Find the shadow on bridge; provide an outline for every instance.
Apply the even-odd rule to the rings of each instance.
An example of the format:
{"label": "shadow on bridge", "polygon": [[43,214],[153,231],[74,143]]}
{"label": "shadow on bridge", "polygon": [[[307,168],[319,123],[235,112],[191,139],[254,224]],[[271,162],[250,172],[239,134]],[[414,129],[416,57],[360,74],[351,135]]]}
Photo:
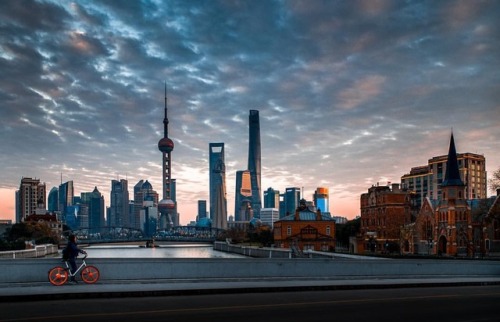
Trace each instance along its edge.
{"label": "shadow on bridge", "polygon": [[105,226],[103,227],[96,227],[89,230],[84,228],[63,232],[64,237],[72,234],[76,235],[80,243],[92,244],[107,243],[140,242],[147,242],[152,240],[156,241],[177,242],[214,242],[219,234],[223,231],[222,229],[187,226],[179,226],[169,229],[157,230],[153,236],[146,236],[142,230],[129,227],[121,227]]}

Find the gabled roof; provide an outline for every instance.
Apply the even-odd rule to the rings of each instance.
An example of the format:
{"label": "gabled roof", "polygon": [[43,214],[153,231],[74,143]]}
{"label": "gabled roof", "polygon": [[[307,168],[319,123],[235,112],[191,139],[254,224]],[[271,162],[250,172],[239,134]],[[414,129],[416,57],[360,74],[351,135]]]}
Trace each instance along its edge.
{"label": "gabled roof", "polygon": [[498,216],[500,212],[500,195],[497,195],[494,201],[489,209],[488,214],[487,212],[487,217],[491,217]]}
{"label": "gabled roof", "polygon": [[[303,211],[299,212],[299,220],[302,221],[316,221],[316,213],[311,211],[305,210],[307,211]],[[295,221],[295,214],[292,214],[279,219],[279,221]],[[324,221],[335,221],[334,219],[326,215],[322,214],[321,215],[321,220]]]}
{"label": "gabled roof", "polygon": [[439,200],[436,200],[430,199],[428,196],[424,198],[424,202],[423,202],[421,207],[420,210],[423,209],[426,204],[430,207],[431,212],[433,212],[435,210],[439,203]]}

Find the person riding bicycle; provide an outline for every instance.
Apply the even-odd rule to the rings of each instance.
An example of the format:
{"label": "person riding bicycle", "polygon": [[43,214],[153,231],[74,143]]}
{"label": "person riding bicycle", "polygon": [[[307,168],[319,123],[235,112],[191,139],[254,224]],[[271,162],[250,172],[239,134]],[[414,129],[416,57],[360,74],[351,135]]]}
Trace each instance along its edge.
{"label": "person riding bicycle", "polygon": [[[76,259],[79,254],[88,254],[83,250],[77,247],[77,239],[75,235],[70,235],[67,247],[69,251],[68,261],[70,265],[71,269],[71,274],[73,274],[77,271]],[[76,283],[77,283],[75,276],[71,276],[71,277],[70,281]]]}

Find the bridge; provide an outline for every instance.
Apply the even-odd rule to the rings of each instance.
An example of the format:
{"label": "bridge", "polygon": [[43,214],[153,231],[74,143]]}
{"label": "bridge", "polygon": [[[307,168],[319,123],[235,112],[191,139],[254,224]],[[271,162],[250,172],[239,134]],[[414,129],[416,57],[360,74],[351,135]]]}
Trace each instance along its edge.
{"label": "bridge", "polygon": [[64,231],[62,235],[67,235],[72,234],[76,235],[80,243],[90,244],[111,243],[151,241],[151,240],[160,241],[191,242],[214,242],[223,229],[189,226],[178,226],[168,229],[157,230],[152,236],[146,236],[142,230],[128,227],[103,226],[90,229],[84,228],[73,230]]}

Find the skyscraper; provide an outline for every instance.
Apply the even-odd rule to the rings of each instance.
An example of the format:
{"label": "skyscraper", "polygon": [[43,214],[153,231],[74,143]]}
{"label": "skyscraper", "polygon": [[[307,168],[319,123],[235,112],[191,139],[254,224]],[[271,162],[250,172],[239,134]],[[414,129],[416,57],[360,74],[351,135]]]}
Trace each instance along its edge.
{"label": "skyscraper", "polygon": [[26,178],[21,179],[20,187],[18,191],[16,191],[16,222],[22,222],[28,216],[34,213],[40,203],[40,205],[45,208],[46,206],[46,187],[45,183],[40,183],[40,179]]}
{"label": "skyscraper", "polygon": [[322,187],[318,187],[315,192],[313,196],[314,203],[316,207],[316,209],[321,210],[322,213],[329,213],[329,192],[328,188]]}
{"label": "skyscraper", "polygon": [[253,212],[251,203],[252,201],[251,176],[250,171],[246,170],[240,170],[236,172],[235,202],[235,210],[234,214],[235,218],[235,221],[250,221],[253,217]]}
{"label": "skyscraper", "polygon": [[152,186],[148,180],[140,180],[134,187],[134,213],[133,217],[134,223],[134,227],[137,229],[144,229],[145,217],[140,215],[143,210],[147,201],[148,207],[158,207],[158,192],[154,191]]}
{"label": "skyscraper", "polygon": [[104,198],[95,186],[94,191],[90,192],[81,193],[82,204],[85,204],[88,208],[88,228],[91,233],[100,233],[102,229],[105,225],[104,213],[104,209],[105,203]]}
{"label": "skyscraper", "polygon": [[225,172],[224,149],[224,143],[209,143],[209,172],[210,216],[214,228],[220,228],[224,229],[227,228],[227,204],[226,191]]}
{"label": "skyscraper", "polygon": [[108,220],[110,226],[121,227],[131,227],[129,220],[129,202],[128,181],[124,179],[119,180],[111,180],[110,205],[110,217]]}
{"label": "skyscraper", "polygon": [[300,199],[300,188],[296,187],[285,188],[284,200],[285,206],[285,216],[290,215],[295,213],[295,211],[299,205]]}
{"label": "skyscraper", "polygon": [[58,203],[59,205],[58,198],[58,189],[57,187],[53,187],[50,191],[48,195],[48,210],[49,212],[53,212],[58,211]]}
{"label": "skyscraper", "polygon": [[158,205],[158,209],[161,215],[160,218],[160,229],[170,228],[174,226],[174,222],[179,221],[177,211],[177,204],[172,198],[171,193],[172,189],[171,166],[171,153],[174,148],[174,143],[168,136],[168,127],[169,121],[167,115],[167,88],[165,82],[165,95],[164,118],[163,122],[164,126],[164,137],[159,141],[158,146],[159,149],[162,153],[162,171],[163,197]]}
{"label": "skyscraper", "polygon": [[208,217],[207,216],[207,201],[205,200],[198,200],[198,213],[197,220]]}
{"label": "skyscraper", "polygon": [[59,187],[59,196],[58,200],[59,204],[58,209],[62,216],[61,221],[65,222],[66,213],[67,211],[67,207],[73,205],[74,191],[73,181],[67,181],[69,182],[62,183]]}
{"label": "skyscraper", "polygon": [[248,170],[250,171],[252,196],[251,197],[251,205],[254,213],[254,217],[260,218],[260,209],[262,208],[261,197],[262,199],[261,190],[261,152],[260,129],[259,110],[250,110],[249,119],[249,139],[248,162]]}
{"label": "skyscraper", "polygon": [[274,208],[279,209],[279,207],[280,195],[279,190],[274,190],[274,189],[270,187],[265,191],[264,192],[264,208]]}

